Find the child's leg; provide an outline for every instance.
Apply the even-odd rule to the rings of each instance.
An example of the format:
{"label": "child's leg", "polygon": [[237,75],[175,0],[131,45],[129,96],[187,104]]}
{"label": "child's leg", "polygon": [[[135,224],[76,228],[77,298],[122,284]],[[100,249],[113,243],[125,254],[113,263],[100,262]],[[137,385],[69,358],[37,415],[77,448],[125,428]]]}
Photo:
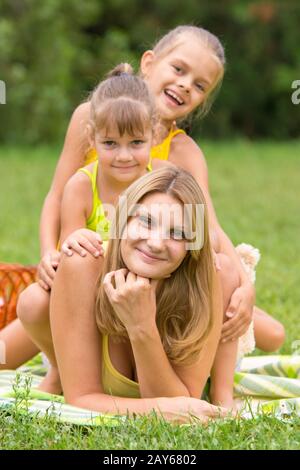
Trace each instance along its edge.
{"label": "child's leg", "polygon": [[[225,343],[219,343],[211,373],[210,399],[213,404],[229,408],[233,408],[233,393],[234,373],[236,364],[238,340]],[[220,254],[218,255],[220,266],[221,266],[220,275],[222,287],[223,300],[224,322],[228,318],[225,316],[232,294],[239,284],[239,275],[230,259],[225,255]]]}
{"label": "child's leg", "polygon": [[[267,352],[271,352],[275,351],[281,347],[285,339],[285,331],[284,327],[280,322],[276,320],[269,314],[260,308],[255,305],[253,309],[253,314],[254,330],[256,346],[263,351]],[[210,229],[210,238],[212,246],[215,252],[220,256],[220,241],[216,230]]]}
{"label": "child's leg", "polygon": [[58,370],[53,346],[49,315],[50,296],[50,292],[43,289],[38,283],[34,283],[24,290],[20,296],[17,306],[17,314],[27,332],[39,349],[45,353],[50,363],[50,368],[45,379],[43,381],[39,387],[41,389],[51,393],[61,393],[61,388]]}
{"label": "child's leg", "polygon": [[9,369],[15,369],[34,357],[39,351],[36,345],[31,340],[19,319],[16,319],[0,331],[0,337],[2,356],[0,359],[0,370]]}
{"label": "child's leg", "polygon": [[275,351],[281,347],[284,342],[285,338],[285,331],[283,325],[258,307],[254,307],[253,314],[254,329],[256,345],[258,348],[266,352],[271,352]]}

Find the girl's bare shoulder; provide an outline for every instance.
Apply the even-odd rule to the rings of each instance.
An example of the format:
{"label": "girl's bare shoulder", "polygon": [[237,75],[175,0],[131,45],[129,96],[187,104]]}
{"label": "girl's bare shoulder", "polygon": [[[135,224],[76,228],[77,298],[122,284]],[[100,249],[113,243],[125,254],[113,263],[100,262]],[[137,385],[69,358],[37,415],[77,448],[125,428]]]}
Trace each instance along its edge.
{"label": "girl's bare shoulder", "polygon": [[[78,170],[68,181],[65,187],[65,191],[78,194],[78,191],[81,195],[83,193],[88,194],[92,191],[91,180],[89,176],[84,172]],[[94,162],[84,167],[90,174],[92,174],[95,163]]]}
{"label": "girl's bare shoulder", "polygon": [[175,136],[172,140],[170,150],[169,158],[170,162],[187,170],[188,171],[196,165],[201,165],[206,171],[207,167],[207,164],[203,153],[201,149],[195,141],[191,137],[186,134],[180,133]]}
{"label": "girl's bare shoulder", "polygon": [[90,103],[89,100],[78,105],[75,109],[71,118],[79,121],[86,120],[89,118],[90,110]]}

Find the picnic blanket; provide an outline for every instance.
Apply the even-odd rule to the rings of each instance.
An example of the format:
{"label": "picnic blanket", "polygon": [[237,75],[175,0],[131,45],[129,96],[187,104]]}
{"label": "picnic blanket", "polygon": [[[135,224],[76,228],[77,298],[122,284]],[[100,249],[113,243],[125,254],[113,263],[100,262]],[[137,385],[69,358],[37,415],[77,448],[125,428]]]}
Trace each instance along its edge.
{"label": "picnic blanket", "polygon": [[[235,399],[242,416],[246,418],[252,418],[261,413],[269,413],[279,418],[286,417],[294,413],[300,416],[300,356],[255,356],[242,359],[239,369],[235,374],[234,391]],[[109,426],[116,426],[126,419],[126,416],[110,415],[86,410],[66,404],[62,396],[54,395],[39,391],[37,387],[46,371],[41,361],[36,361],[15,371],[0,371],[0,409],[7,409],[18,406],[18,410],[30,413],[38,417],[51,416],[64,423],[72,423],[77,425],[94,426],[104,425]]]}

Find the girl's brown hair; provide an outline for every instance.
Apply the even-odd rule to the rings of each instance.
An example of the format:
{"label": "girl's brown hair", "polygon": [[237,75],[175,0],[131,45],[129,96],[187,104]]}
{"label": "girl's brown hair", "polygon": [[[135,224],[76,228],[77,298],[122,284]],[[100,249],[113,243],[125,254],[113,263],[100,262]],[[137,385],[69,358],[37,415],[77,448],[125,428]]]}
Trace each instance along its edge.
{"label": "girl's brown hair", "polygon": [[132,67],[126,63],[122,63],[109,72],[106,79],[99,83],[90,96],[90,119],[89,124],[94,134],[99,129],[106,129],[108,132],[111,127],[116,128],[121,136],[126,132],[130,135],[134,136],[138,134],[143,135],[145,131],[154,126],[155,116],[155,104],[151,94],[146,84],[142,78],[134,74]]}
{"label": "girl's brown hair", "polygon": [[[204,197],[198,184],[190,174],[175,167],[164,167],[142,177],[134,183],[124,192],[116,211],[116,215],[112,227],[112,233],[119,234],[119,238],[110,239],[105,257],[103,272],[98,281],[96,305],[96,319],[98,327],[101,333],[123,337],[128,337],[126,329],[115,313],[104,290],[103,283],[104,276],[109,272],[126,267],[121,254],[121,238],[133,209],[137,204],[142,202],[143,198],[154,192],[168,194],[174,197],[181,205],[190,204],[192,208],[191,222],[193,232],[202,230],[204,240],[201,248],[188,250],[181,264],[169,278],[163,280],[157,292],[157,307],[156,322],[165,351],[169,359],[175,364],[188,364],[194,362],[198,357],[204,341],[211,330],[214,319],[212,298],[214,294],[213,283],[214,268],[208,230],[208,217]],[[195,211],[199,204],[204,206],[204,216],[200,222]]]}

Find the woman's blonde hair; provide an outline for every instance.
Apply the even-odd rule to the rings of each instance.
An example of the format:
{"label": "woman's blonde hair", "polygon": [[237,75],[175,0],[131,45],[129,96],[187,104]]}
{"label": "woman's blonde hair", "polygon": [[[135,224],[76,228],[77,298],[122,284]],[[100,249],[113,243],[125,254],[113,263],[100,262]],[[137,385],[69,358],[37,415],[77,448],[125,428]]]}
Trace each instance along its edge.
{"label": "woman's blonde hair", "polygon": [[107,78],[99,83],[89,97],[90,105],[90,119],[88,123],[93,133],[100,129],[104,129],[108,130],[112,127],[116,128],[121,136],[126,132],[130,135],[144,134],[145,130],[152,129],[156,120],[155,113],[155,102],[146,84],[142,78],[134,74],[131,64],[123,63],[117,66],[107,74]]}
{"label": "woman's blonde hair", "polygon": [[[203,241],[202,248],[188,250],[185,257],[180,265],[170,277],[163,280],[156,294],[157,302],[157,308],[156,321],[164,349],[169,359],[175,364],[188,364],[196,361],[204,342],[212,328],[213,320],[213,274],[214,268],[208,230],[208,219],[205,201],[201,189],[193,177],[184,170],[173,167],[164,167],[142,177],[132,184],[124,193],[116,210],[116,214],[112,227],[113,233],[119,234],[119,238],[110,239],[105,257],[103,271],[98,281],[96,305],[96,319],[98,327],[101,333],[123,337],[128,337],[126,329],[115,313],[104,290],[103,283],[104,276],[109,272],[126,267],[121,254],[121,238],[129,218],[137,204],[142,202],[143,198],[152,193],[162,193],[170,195],[183,205],[188,204],[192,207],[191,219],[193,232],[201,229],[203,233]],[[200,222],[196,214],[196,209],[200,203],[204,209],[204,216]]]}
{"label": "woman's blonde hair", "polygon": [[193,39],[200,42],[210,49],[215,60],[219,63],[220,69],[220,73],[214,87],[210,91],[203,103],[193,112],[187,117],[183,119],[184,124],[195,118],[203,118],[209,111],[221,87],[224,74],[226,61],[224,49],[219,39],[207,30],[203,28],[191,25],[181,25],[171,30],[156,42],[152,48],[157,58],[161,58],[164,57],[175,49],[178,45],[182,43],[185,38],[189,36]]}

